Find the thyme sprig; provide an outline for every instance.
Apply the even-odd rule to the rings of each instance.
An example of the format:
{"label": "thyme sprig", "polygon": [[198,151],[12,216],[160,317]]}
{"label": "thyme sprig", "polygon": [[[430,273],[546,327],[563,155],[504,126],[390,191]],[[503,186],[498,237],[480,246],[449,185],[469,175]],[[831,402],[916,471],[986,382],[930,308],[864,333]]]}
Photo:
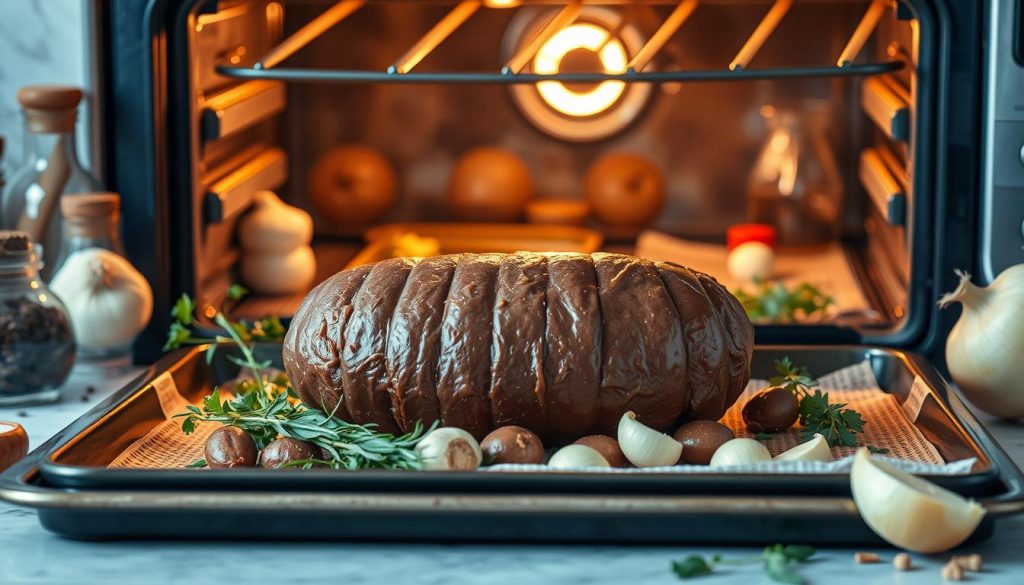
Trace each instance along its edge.
{"label": "thyme sprig", "polygon": [[[171,312],[174,320],[169,333],[168,346],[176,347],[187,344],[212,343],[206,357],[210,361],[220,343],[231,343],[242,356],[227,355],[227,359],[247,371],[249,376],[236,382],[230,399],[223,397],[218,387],[198,405],[188,405],[185,411],[173,416],[182,419],[182,431],[187,435],[192,434],[199,423],[214,422],[237,427],[247,432],[260,450],[278,437],[289,437],[312,443],[321,449],[324,458],[302,462],[301,467],[323,467],[339,469],[421,469],[423,460],[413,449],[424,434],[423,424],[417,423],[412,432],[400,436],[379,432],[373,424],[358,425],[338,419],[333,412],[311,408],[301,401],[286,374],[269,370],[272,363],[256,359],[251,342],[265,340],[244,322],[232,322],[221,312],[215,313],[213,321],[224,331],[210,338],[196,336],[193,332],[195,304],[188,295],[182,295]],[[244,293],[232,287],[228,298],[237,300]],[[189,467],[204,467],[206,462],[198,459]],[[275,318],[258,323],[281,323]]]}

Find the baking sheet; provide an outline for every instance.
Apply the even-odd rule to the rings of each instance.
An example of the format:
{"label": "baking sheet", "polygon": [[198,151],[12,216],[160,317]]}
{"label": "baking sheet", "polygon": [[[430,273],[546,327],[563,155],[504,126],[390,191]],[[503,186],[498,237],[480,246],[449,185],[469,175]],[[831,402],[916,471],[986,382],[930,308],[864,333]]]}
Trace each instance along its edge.
{"label": "baking sheet", "polygon": [[[829,393],[831,401],[847,403],[862,414],[867,423],[860,443],[889,449],[888,459],[896,466],[913,473],[944,475],[970,474],[975,459],[946,463],[933,444],[921,434],[897,399],[880,388],[869,362],[864,361],[822,376],[819,380],[821,389]],[[192,435],[186,436],[180,430],[180,419],[172,419],[173,414],[184,412],[188,403],[177,390],[171,377],[166,375],[154,383],[166,421],[132,444],[111,462],[108,467],[126,469],[180,469],[202,457],[205,440],[220,425],[215,423],[201,423]],[[855,448],[838,447],[833,449],[834,461],[830,463],[780,462],[726,468],[688,465],[639,469],[612,470],[597,468],[588,471],[608,473],[718,473],[727,472],[824,474],[845,472]],[[751,436],[743,424],[741,413],[745,401],[769,384],[764,380],[751,380],[741,397],[721,420],[739,436]],[[802,442],[801,430],[795,428],[785,433],[779,433],[765,443],[771,453],[776,455]],[[545,466],[504,465],[491,467],[487,471],[551,471]],[[914,400],[913,392],[905,402]]]}
{"label": "baking sheet", "polygon": [[[871,308],[861,288],[842,248],[837,242],[820,249],[804,252],[783,252],[776,255],[773,278],[781,281],[790,286],[806,282],[818,287],[822,292],[833,297],[835,303],[826,311],[827,315],[867,310]],[[645,231],[637,239],[635,255],[657,261],[671,261],[711,275],[731,291],[742,288],[753,293],[753,285],[748,284],[744,286],[730,275],[726,269],[728,252],[725,246],[685,240],[654,231]]]}

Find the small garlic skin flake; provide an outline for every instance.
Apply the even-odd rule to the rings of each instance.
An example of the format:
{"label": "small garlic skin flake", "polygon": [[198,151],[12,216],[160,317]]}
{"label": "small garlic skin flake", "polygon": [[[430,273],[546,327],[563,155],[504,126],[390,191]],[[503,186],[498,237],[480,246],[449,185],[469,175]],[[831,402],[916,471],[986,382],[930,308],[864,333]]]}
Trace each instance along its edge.
{"label": "small garlic skin flake", "polygon": [[869,552],[856,552],[854,555],[854,561],[858,564],[868,564],[877,563],[881,560],[877,553]]}
{"label": "small garlic skin flake", "polygon": [[952,559],[944,565],[941,571],[941,576],[943,580],[954,581],[960,581],[964,579],[964,569],[956,561]]}
{"label": "small garlic skin flake", "polygon": [[907,553],[899,553],[893,557],[893,566],[896,571],[908,571],[913,568],[912,559]]}

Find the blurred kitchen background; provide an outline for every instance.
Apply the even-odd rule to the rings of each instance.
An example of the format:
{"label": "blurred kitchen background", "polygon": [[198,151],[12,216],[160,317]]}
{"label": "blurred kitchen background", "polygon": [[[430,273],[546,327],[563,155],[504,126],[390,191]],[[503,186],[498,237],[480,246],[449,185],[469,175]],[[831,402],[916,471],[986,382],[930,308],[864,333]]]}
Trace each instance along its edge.
{"label": "blurred kitchen background", "polygon": [[81,162],[99,176],[102,165],[95,158],[101,150],[92,141],[100,134],[91,130],[97,123],[91,105],[98,99],[93,90],[95,74],[91,48],[93,39],[98,38],[91,17],[91,6],[104,0],[0,0],[0,117],[0,135],[4,140],[4,150],[0,165],[7,176],[23,162],[24,143],[21,110],[15,96],[19,87],[34,84],[57,84],[81,87],[85,92],[78,118],[78,150]]}

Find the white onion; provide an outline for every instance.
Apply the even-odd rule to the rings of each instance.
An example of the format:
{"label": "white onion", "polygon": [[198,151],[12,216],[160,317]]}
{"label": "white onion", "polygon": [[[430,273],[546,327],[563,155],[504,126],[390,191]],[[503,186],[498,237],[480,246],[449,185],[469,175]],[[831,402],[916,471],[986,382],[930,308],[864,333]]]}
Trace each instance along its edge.
{"label": "white onion", "polygon": [[963,304],[963,313],[949,335],[946,346],[946,361],[952,377],[970,401],[980,409],[994,415],[1006,418],[1024,417],[1024,393],[1020,385],[1024,377],[1024,310],[1024,264],[1007,268],[988,287],[982,288],[971,284],[969,275],[959,270],[960,283],[954,291],[943,296],[938,305],[943,308],[955,302]]}
{"label": "white onion", "polygon": [[934,553],[948,550],[960,544],[972,534],[985,515],[985,509],[975,501],[966,499],[925,480],[901,471],[870,455],[866,448],[860,448],[856,453],[850,474],[851,490],[860,515],[873,531],[892,545],[915,552]]}

